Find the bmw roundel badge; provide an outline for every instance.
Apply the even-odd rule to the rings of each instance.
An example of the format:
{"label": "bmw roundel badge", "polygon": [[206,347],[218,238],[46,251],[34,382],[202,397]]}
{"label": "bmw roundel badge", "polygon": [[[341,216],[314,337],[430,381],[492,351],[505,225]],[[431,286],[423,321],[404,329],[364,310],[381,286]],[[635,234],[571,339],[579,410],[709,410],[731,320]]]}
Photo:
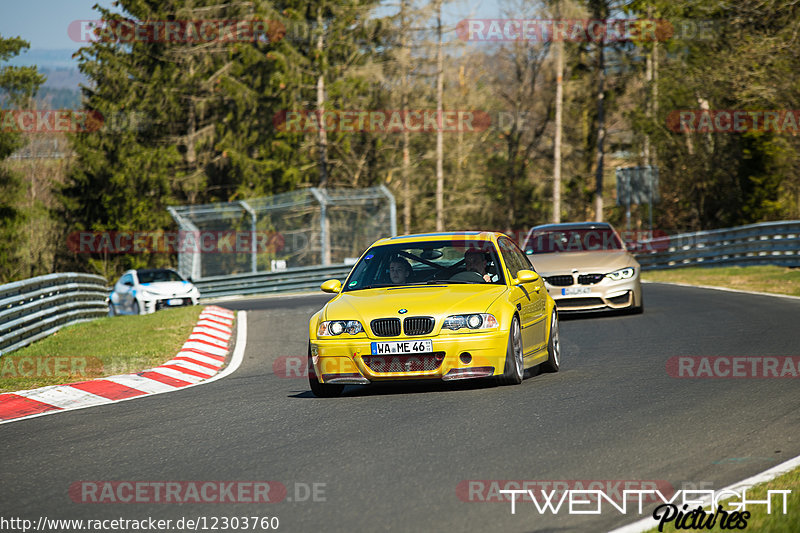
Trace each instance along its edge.
{"label": "bmw roundel badge", "polygon": [[403,314],[407,313],[407,309],[403,308],[398,311],[399,314]]}

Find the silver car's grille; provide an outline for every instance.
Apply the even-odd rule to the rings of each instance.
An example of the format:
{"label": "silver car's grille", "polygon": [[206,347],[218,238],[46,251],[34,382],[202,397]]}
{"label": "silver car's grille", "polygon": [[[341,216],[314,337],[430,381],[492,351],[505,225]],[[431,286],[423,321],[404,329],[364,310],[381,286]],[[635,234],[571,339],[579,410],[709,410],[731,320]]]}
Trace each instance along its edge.
{"label": "silver car's grille", "polygon": [[399,318],[382,318],[378,319],[372,320],[370,324],[372,331],[375,336],[384,337],[390,337],[399,336],[401,331],[401,323]]}
{"label": "silver car's grille", "polygon": [[556,275],[544,278],[548,283],[553,286],[569,286],[574,283],[574,279],[572,275]]}
{"label": "silver car's grille", "polygon": [[578,276],[578,283],[584,285],[590,285],[598,283],[606,276],[603,274],[584,274]]}
{"label": "silver car's grille", "polygon": [[405,334],[410,336],[419,335],[427,335],[433,331],[435,321],[433,317],[408,317],[403,320],[403,329]]}

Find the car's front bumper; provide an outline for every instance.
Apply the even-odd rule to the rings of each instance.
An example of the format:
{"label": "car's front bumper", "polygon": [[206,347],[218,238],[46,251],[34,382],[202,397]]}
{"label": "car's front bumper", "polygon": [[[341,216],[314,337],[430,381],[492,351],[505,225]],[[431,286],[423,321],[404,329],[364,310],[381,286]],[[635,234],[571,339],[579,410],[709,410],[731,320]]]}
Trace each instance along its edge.
{"label": "car's front bumper", "polygon": [[[504,331],[495,331],[486,333],[450,334],[433,336],[371,339],[364,336],[349,338],[340,337],[333,339],[312,339],[310,344],[314,371],[322,383],[360,384],[382,381],[411,380],[449,380],[482,378],[502,374],[504,370],[508,333]],[[410,355],[371,355],[371,342],[411,341],[431,338],[434,350],[430,353]],[[462,354],[469,354],[469,362],[462,361]]]}
{"label": "car's front bumper", "polygon": [[161,296],[156,297],[152,296],[149,296],[142,299],[142,306],[146,315],[162,309],[169,308],[197,305],[198,300],[196,296],[188,295],[183,295],[181,296],[173,296],[169,297]]}
{"label": "car's front bumper", "polygon": [[[638,272],[633,278],[616,282],[606,279],[596,284],[590,285],[573,285],[568,287],[552,286],[546,283],[547,290],[556,303],[559,312],[572,312],[595,311],[622,309],[629,309],[641,305],[641,284]],[[576,289],[586,291],[581,294],[569,294]]]}

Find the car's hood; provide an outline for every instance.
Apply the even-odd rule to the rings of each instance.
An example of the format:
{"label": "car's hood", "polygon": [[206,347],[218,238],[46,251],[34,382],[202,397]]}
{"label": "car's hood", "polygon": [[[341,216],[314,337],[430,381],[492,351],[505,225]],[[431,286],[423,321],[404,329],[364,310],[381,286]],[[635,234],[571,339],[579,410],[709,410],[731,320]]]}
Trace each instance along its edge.
{"label": "car's hood", "polygon": [[180,295],[186,294],[192,290],[193,286],[190,282],[179,282],[161,282],[145,283],[141,284],[142,289],[155,294],[167,296]]}
{"label": "car's hood", "polygon": [[[365,325],[375,318],[411,316],[440,316],[452,314],[474,312],[485,312],[494,301],[508,288],[504,285],[488,285],[467,284],[463,285],[429,285],[418,287],[371,289],[344,292],[326,305],[324,320],[360,320]],[[406,313],[400,314],[399,309],[406,309]]]}
{"label": "car's hood", "polygon": [[626,251],[602,251],[570,252],[539,254],[528,255],[537,272],[544,276],[565,273],[569,274],[574,270],[583,273],[608,273],[629,266],[637,266],[635,259]]}

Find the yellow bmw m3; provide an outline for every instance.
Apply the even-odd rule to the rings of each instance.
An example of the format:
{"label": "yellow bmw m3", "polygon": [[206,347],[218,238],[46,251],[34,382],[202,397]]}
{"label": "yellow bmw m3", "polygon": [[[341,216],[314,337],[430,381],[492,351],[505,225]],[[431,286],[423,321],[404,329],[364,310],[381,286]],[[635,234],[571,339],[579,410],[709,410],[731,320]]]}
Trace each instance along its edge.
{"label": "yellow bmw m3", "polygon": [[359,259],[343,284],[337,280],[328,280],[320,286],[323,291],[337,294],[309,322],[308,374],[310,386],[316,397],[340,396],[345,385],[364,385],[376,382],[407,380],[451,380],[493,378],[502,384],[520,384],[527,368],[537,366],[547,372],[557,372],[560,365],[560,349],[557,311],[554,302],[525,254],[505,234],[489,232],[455,232],[412,235],[382,239],[373,244]]}

